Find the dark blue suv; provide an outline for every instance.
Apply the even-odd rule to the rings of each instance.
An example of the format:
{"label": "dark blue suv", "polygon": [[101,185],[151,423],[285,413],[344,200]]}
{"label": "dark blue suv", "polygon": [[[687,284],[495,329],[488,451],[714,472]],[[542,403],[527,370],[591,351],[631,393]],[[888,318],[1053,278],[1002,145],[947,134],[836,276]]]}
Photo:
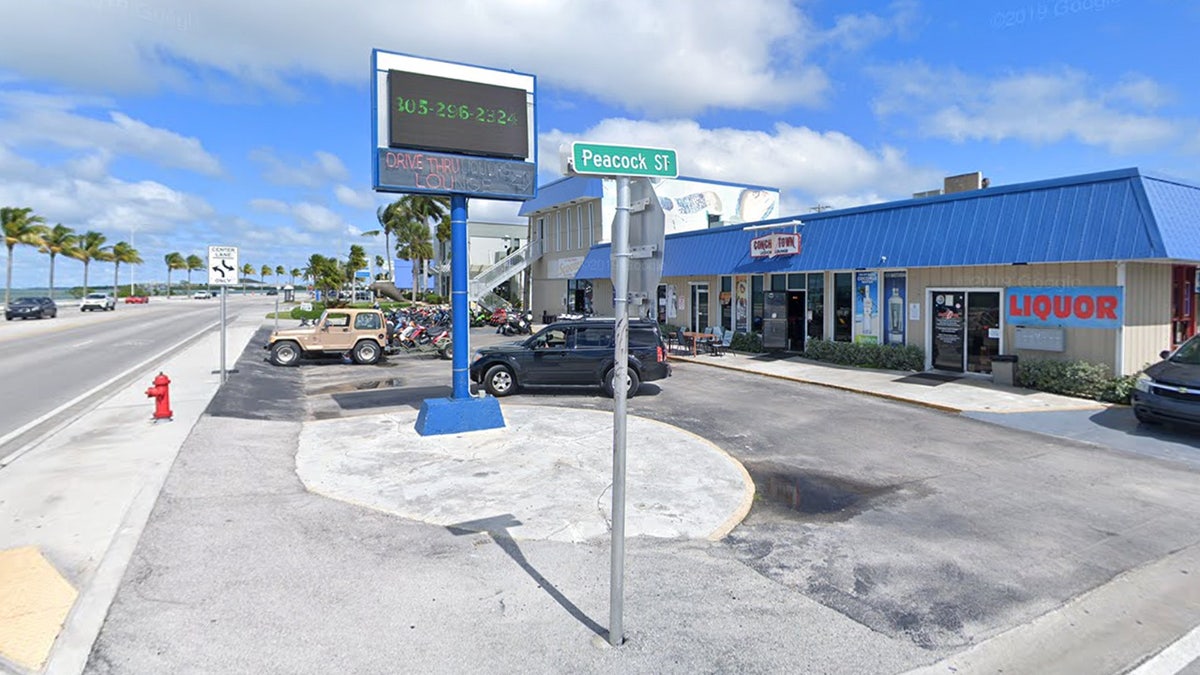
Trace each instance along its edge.
{"label": "dark blue suv", "polygon": [[[557,321],[522,342],[484,347],[475,353],[470,368],[471,380],[482,385],[492,396],[501,397],[511,394],[523,387],[550,386],[584,386],[601,387],[609,397],[613,394],[614,319],[610,317]],[[628,396],[632,397],[642,382],[664,379],[671,374],[664,345],[657,325],[654,321],[631,319],[629,325]]]}

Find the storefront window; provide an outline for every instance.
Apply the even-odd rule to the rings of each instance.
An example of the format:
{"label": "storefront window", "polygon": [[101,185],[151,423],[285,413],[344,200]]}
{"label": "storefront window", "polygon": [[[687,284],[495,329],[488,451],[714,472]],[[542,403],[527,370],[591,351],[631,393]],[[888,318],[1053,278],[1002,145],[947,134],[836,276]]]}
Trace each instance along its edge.
{"label": "storefront window", "polygon": [[824,335],[824,275],[820,273],[809,273],[807,277],[807,299],[808,311],[807,336],[811,339],[823,339]]}
{"label": "storefront window", "polygon": [[805,280],[806,276],[804,273],[790,273],[786,275],[786,288],[783,290],[806,290]]}
{"label": "storefront window", "polygon": [[752,320],[751,331],[761,333],[763,324],[762,323],[764,307],[764,279],[762,275],[756,275],[751,277],[751,314]]}
{"label": "storefront window", "polygon": [[721,277],[720,293],[719,297],[721,326],[723,330],[732,330],[732,290],[733,286],[732,277]]}
{"label": "storefront window", "polygon": [[853,312],[852,301],[853,297],[852,282],[852,275],[848,272],[834,273],[834,313],[834,332],[833,337],[834,341],[850,342],[852,338],[852,318]]}
{"label": "storefront window", "polygon": [[567,280],[567,311],[570,313],[580,313],[586,315],[591,315],[594,313],[593,304],[593,292],[591,280]]}
{"label": "storefront window", "polygon": [[770,291],[784,291],[788,290],[787,285],[787,280],[790,275],[776,274],[772,274],[770,280]]}

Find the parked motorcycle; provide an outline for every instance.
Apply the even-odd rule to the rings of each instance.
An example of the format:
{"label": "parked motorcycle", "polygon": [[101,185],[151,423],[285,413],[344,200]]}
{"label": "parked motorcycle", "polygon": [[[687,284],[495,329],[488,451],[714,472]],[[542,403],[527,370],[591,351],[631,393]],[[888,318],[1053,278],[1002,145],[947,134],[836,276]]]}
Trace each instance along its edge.
{"label": "parked motorcycle", "polygon": [[505,335],[520,335],[532,333],[532,312],[528,311],[522,314],[510,313],[507,322],[499,328],[499,332]]}
{"label": "parked motorcycle", "polygon": [[453,355],[453,346],[452,335],[449,327],[435,324],[423,325],[411,320],[394,332],[391,341],[394,348],[408,353],[421,352],[435,353],[443,359],[451,359]]}

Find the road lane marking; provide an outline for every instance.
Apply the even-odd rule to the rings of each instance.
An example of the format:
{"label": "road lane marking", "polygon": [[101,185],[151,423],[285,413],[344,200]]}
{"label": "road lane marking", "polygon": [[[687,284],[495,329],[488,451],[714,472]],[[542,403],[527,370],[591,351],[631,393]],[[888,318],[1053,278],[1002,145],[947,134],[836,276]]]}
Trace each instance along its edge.
{"label": "road lane marking", "polygon": [[1200,658],[1200,625],[1184,636],[1145,662],[1132,672],[1128,675],[1174,675],[1182,670],[1190,664]]}

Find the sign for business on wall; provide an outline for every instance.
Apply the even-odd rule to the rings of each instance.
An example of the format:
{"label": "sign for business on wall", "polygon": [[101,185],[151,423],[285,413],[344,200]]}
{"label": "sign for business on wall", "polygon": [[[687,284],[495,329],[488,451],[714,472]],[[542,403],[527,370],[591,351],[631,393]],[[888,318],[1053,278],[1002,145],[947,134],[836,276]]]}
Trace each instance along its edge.
{"label": "sign for business on wall", "polygon": [[1055,326],[1107,329],[1117,329],[1123,325],[1123,288],[1116,286],[1097,286],[1093,287],[1013,287],[1006,289],[1007,300],[1005,304],[1006,322],[1011,325],[1048,327]]}
{"label": "sign for business on wall", "polygon": [[754,238],[751,242],[751,258],[767,258],[784,255],[798,255],[801,250],[801,235],[797,233],[776,233]]}

